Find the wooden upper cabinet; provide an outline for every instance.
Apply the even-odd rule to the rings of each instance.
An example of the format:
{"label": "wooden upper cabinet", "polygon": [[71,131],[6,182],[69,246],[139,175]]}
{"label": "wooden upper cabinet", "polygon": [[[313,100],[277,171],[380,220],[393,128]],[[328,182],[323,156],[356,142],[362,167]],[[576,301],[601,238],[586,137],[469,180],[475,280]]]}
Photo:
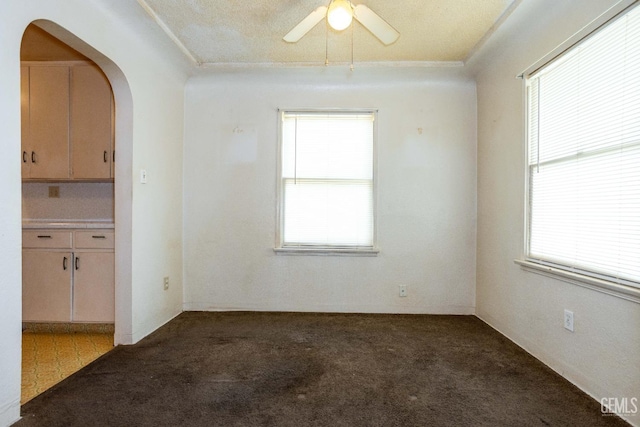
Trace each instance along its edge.
{"label": "wooden upper cabinet", "polygon": [[71,67],[70,112],[72,179],[107,179],[112,177],[111,171],[112,167],[112,94],[110,84],[100,69],[92,65],[80,65]]}
{"label": "wooden upper cabinet", "polygon": [[29,125],[30,121],[29,108],[29,66],[21,66],[21,141],[22,151],[21,156],[22,172],[22,176],[26,178],[29,176],[31,162],[30,158],[31,152],[31,146],[29,140]]}
{"label": "wooden upper cabinet", "polygon": [[29,67],[29,150],[25,150],[29,161],[29,178],[52,179],[69,179],[69,66],[45,66]]}
{"label": "wooden upper cabinet", "polygon": [[94,64],[68,64],[27,63],[21,67],[22,159],[22,179],[60,180],[109,180],[113,178],[114,141],[113,136],[113,96],[110,84],[100,69]]}

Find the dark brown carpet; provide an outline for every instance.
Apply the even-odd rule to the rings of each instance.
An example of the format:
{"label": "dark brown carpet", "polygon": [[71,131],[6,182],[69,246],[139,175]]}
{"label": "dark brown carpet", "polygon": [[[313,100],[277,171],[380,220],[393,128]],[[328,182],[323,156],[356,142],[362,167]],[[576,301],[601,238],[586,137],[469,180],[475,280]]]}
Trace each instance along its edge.
{"label": "dark brown carpet", "polygon": [[266,313],[216,313],[186,312],[136,345],[119,347],[22,407],[23,418],[16,426],[548,426],[597,426],[626,425],[620,418],[601,416],[599,404],[504,337],[473,316],[381,315]]}

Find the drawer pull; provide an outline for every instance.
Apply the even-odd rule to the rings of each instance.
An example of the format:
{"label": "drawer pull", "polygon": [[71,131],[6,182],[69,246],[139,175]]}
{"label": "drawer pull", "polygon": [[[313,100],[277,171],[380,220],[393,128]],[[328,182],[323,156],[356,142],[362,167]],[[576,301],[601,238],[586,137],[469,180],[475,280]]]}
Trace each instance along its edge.
{"label": "drawer pull", "polygon": [[22,157],[23,163],[27,163],[27,152],[25,151],[23,151]]}
{"label": "drawer pull", "polygon": [[78,270],[79,268],[79,257],[75,257],[75,270]]}
{"label": "drawer pull", "polygon": [[63,257],[63,270],[67,270],[67,257]]}
{"label": "drawer pull", "polygon": [[95,239],[104,239],[107,237],[103,235],[93,235],[92,238]]}
{"label": "drawer pull", "polygon": [[36,155],[35,151],[32,151],[31,155],[31,159],[32,163],[36,164]]}
{"label": "drawer pull", "polygon": [[103,157],[104,163],[107,163],[108,161],[108,152],[106,151],[104,151]]}
{"label": "drawer pull", "polygon": [[53,237],[50,235],[38,235],[37,238],[42,239],[49,239]]}

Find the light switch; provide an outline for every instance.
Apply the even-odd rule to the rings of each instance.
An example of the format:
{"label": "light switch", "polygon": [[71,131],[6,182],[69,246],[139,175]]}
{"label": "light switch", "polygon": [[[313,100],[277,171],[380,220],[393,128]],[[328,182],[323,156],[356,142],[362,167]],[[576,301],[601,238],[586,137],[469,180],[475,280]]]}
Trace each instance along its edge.
{"label": "light switch", "polygon": [[141,169],[140,172],[140,183],[145,184],[147,183],[147,172],[145,169]]}

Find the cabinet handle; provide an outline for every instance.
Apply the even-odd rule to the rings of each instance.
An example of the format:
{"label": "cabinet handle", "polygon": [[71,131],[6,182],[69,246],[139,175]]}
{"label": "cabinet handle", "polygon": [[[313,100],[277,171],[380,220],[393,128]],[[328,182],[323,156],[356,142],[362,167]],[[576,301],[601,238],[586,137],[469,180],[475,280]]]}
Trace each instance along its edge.
{"label": "cabinet handle", "polygon": [[49,239],[53,237],[50,235],[38,235],[37,238],[42,239]]}
{"label": "cabinet handle", "polygon": [[63,270],[67,270],[67,257],[63,257]]}
{"label": "cabinet handle", "polygon": [[107,237],[103,235],[93,235],[92,238],[95,239],[104,239]]}
{"label": "cabinet handle", "polygon": [[113,156],[112,160],[115,164],[115,149],[113,152],[112,158]]}
{"label": "cabinet handle", "polygon": [[31,155],[31,159],[32,163],[36,163],[36,158],[35,153],[36,155],[35,151],[32,151]]}
{"label": "cabinet handle", "polygon": [[103,157],[104,163],[107,163],[108,161],[108,152],[106,151],[104,151]]}
{"label": "cabinet handle", "polygon": [[22,158],[23,163],[27,163],[27,152],[25,151],[23,151]]}
{"label": "cabinet handle", "polygon": [[75,257],[75,270],[78,270],[79,268],[79,257]]}

